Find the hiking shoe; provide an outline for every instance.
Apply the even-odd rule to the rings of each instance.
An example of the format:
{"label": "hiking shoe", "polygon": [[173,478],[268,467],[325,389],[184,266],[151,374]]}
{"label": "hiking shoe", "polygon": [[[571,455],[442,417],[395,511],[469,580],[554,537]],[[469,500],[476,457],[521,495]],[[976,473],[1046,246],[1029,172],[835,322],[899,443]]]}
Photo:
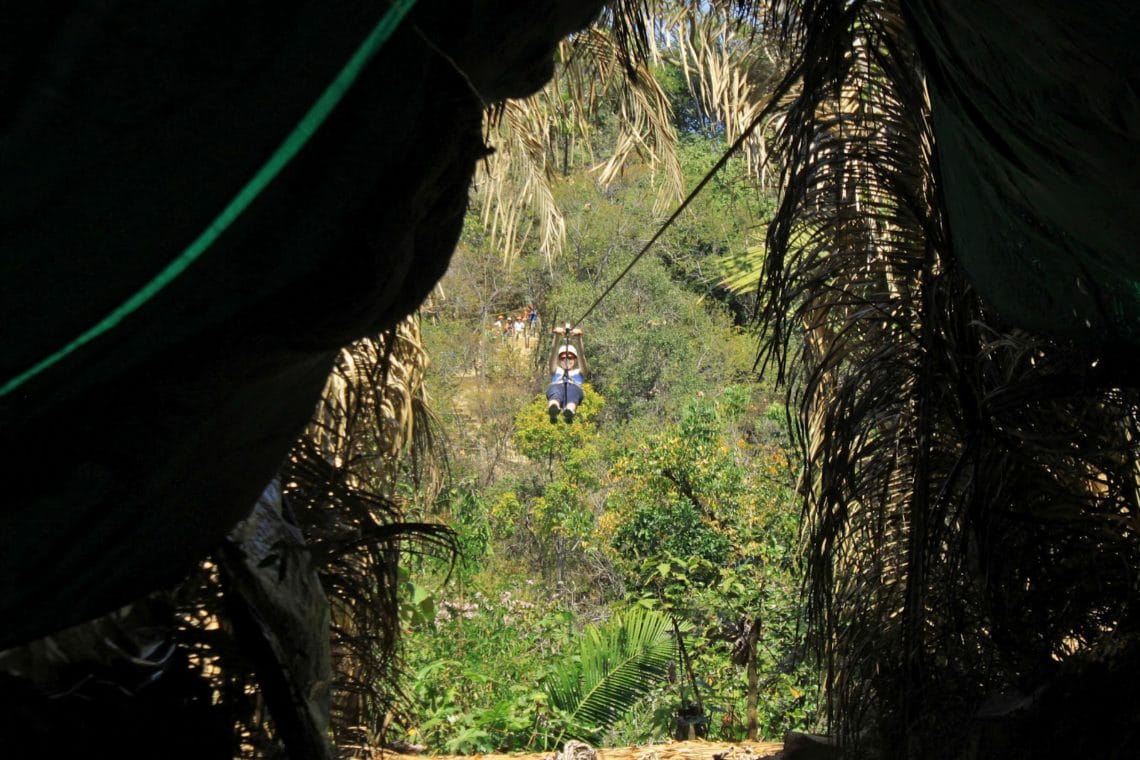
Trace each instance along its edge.
{"label": "hiking shoe", "polygon": [[548,411],[549,419],[551,424],[555,424],[557,420],[559,414],[559,410],[558,406],[554,405],[548,406]]}
{"label": "hiking shoe", "polygon": [[564,420],[568,424],[572,423],[574,418],[575,414],[574,410],[567,408],[562,410],[562,415]]}

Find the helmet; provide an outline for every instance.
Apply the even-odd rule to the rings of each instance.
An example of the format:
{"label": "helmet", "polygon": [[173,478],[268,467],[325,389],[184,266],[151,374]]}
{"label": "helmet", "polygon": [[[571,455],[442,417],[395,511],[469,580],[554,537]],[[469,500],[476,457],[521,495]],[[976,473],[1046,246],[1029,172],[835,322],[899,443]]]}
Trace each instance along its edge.
{"label": "helmet", "polygon": [[562,358],[563,354],[568,354],[576,358],[577,358],[577,352],[574,346],[568,344],[560,346],[558,353],[558,358]]}

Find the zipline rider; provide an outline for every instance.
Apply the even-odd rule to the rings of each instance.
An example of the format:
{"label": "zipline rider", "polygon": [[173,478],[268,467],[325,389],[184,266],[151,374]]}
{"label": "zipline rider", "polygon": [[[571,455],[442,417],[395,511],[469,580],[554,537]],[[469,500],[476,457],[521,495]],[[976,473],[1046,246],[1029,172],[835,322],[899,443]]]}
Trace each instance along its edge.
{"label": "zipline rider", "polygon": [[[548,412],[551,423],[555,423],[560,413],[567,424],[572,422],[578,405],[582,402],[584,395],[582,386],[586,369],[586,364],[583,347],[582,330],[575,328],[565,327],[555,327],[552,331],[555,335],[554,346],[551,358],[551,380],[545,395],[549,401]],[[578,348],[573,344],[577,337]]]}

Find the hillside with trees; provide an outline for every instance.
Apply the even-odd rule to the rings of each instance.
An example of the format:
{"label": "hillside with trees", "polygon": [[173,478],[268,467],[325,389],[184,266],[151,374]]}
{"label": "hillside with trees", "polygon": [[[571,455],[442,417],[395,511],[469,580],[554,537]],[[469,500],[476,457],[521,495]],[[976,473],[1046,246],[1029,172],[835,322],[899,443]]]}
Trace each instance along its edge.
{"label": "hillside with trees", "polygon": [[[727,739],[774,737],[809,724],[815,713],[815,680],[797,636],[800,579],[795,562],[798,518],[792,454],[781,395],[755,373],[756,338],[741,319],[752,305],[720,286],[722,257],[760,235],[766,198],[747,189],[746,167],[736,162],[657,247],[616,284],[584,322],[576,319],[611,284],[662,220],[652,209],[660,180],[644,163],[630,163],[621,178],[604,185],[588,167],[574,169],[552,185],[566,227],[565,248],[552,264],[535,250],[504,258],[476,212],[469,216],[462,243],[422,319],[423,343],[431,360],[426,386],[449,452],[450,484],[433,502],[419,505],[422,518],[440,520],[455,529],[461,551],[455,566],[422,557],[408,562],[404,653],[409,711],[393,725],[400,738],[442,752],[475,752],[552,748],[571,737],[611,746],[693,736]],[[589,369],[586,398],[573,424],[549,421],[542,392],[548,380],[553,326],[570,320],[581,327]],[[707,169],[724,148],[721,136],[692,132],[677,151],[688,178]],[[629,657],[633,680],[614,682],[588,670],[598,658]],[[515,317],[530,303],[541,315],[536,327],[508,335],[494,324],[500,314]],[[562,687],[576,682],[593,685],[598,706]]]}

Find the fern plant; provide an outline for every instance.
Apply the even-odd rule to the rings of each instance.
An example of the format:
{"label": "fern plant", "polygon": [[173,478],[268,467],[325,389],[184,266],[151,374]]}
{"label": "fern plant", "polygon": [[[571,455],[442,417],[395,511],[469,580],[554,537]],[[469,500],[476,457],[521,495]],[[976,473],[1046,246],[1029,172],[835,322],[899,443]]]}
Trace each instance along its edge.
{"label": "fern plant", "polygon": [[553,743],[556,747],[567,734],[588,741],[595,740],[629,710],[656,683],[664,677],[677,656],[678,642],[671,619],[657,612],[638,607],[612,618],[606,625],[589,627],[581,639],[579,653],[568,660],[543,683],[551,707],[560,714],[561,729]]}

